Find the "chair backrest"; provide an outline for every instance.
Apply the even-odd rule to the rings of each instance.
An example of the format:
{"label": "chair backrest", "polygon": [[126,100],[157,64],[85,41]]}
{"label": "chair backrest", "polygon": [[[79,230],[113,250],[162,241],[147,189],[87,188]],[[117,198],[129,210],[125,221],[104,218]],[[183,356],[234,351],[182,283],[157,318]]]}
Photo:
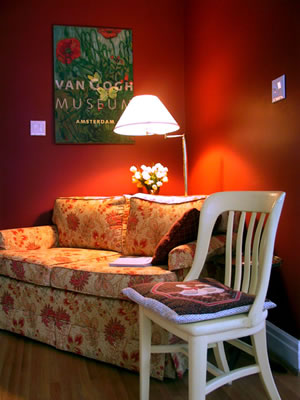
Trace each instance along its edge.
{"label": "chair backrest", "polygon": [[[228,212],[228,219],[226,235],[225,264],[225,276],[224,283],[228,286],[256,296],[255,301],[249,313],[249,318],[257,319],[257,313],[262,312],[270,277],[276,233],[285,196],[285,192],[255,191],[216,192],[207,198],[201,210],[200,216],[196,251],[193,264],[190,271],[185,280],[190,280],[198,278],[204,265],[213,229],[219,215]],[[232,230],[235,212],[240,214],[237,233]],[[233,256],[235,260],[233,269]]]}

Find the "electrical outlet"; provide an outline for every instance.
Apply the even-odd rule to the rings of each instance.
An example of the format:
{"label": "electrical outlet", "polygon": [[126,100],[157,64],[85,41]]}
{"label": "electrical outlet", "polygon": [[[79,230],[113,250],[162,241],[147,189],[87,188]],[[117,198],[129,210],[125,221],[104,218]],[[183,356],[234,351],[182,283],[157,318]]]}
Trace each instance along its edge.
{"label": "electrical outlet", "polygon": [[46,134],[46,121],[30,121],[30,135],[35,136],[45,136]]}
{"label": "electrical outlet", "polygon": [[272,103],[279,101],[286,98],[285,89],[285,75],[283,75],[278,78],[272,81]]}

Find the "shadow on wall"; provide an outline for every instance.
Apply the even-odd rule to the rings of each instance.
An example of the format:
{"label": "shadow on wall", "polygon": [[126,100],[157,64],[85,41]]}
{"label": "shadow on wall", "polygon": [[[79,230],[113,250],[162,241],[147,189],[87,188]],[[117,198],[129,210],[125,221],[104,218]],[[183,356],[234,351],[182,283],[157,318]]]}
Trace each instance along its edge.
{"label": "shadow on wall", "polygon": [[284,259],[282,265],[273,267],[271,273],[269,289],[267,295],[267,297],[275,303],[276,303],[277,307],[269,311],[268,320],[274,324],[278,327],[284,330],[293,336],[297,337],[297,332],[293,316],[289,305],[289,301],[288,292],[284,284],[284,278],[282,270],[284,267]]}
{"label": "shadow on wall", "polygon": [[42,213],[38,216],[34,222],[34,226],[48,225],[52,225],[52,219],[53,209],[46,211]]}

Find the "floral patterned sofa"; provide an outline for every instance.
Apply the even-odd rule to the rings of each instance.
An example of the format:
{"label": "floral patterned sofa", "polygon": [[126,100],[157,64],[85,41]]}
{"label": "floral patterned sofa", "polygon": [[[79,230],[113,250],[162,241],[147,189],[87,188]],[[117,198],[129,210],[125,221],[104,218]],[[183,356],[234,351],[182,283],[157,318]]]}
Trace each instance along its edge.
{"label": "floral patterned sofa", "polygon": [[[121,255],[140,255],[153,256],[158,246],[172,228],[191,209],[200,210],[206,196],[176,197],[140,195],[128,196],[106,197],[74,197],[56,199],[53,211],[53,225],[4,230],[0,231],[0,328],[35,339],[61,349],[120,366],[132,370],[138,370],[139,353],[138,348],[138,307],[120,294],[122,289],[137,283],[182,280],[192,263],[196,242],[181,243],[168,252],[165,264],[145,267],[113,267],[108,264]],[[161,379],[182,374],[186,368],[185,359],[158,353],[152,359],[152,376]],[[210,256],[222,253],[224,248],[224,236],[220,233],[213,236],[210,248]],[[153,342],[159,344],[176,340],[157,326],[153,331]]]}

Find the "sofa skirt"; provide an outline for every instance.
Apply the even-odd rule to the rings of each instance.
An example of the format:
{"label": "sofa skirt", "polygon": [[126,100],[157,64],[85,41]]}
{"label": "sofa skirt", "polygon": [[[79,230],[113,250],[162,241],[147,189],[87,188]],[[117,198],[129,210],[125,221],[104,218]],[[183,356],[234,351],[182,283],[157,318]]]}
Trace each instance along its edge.
{"label": "sofa skirt", "polygon": [[[104,362],[135,371],[139,371],[139,342],[138,319],[138,305],[127,300],[104,298],[46,287],[35,285],[7,277],[0,276],[0,329],[7,330],[47,344],[62,350],[71,352]],[[165,377],[173,378],[182,376],[187,367],[187,360],[183,355],[153,354],[151,360],[151,376],[161,380]],[[153,325],[152,344],[163,344],[174,343],[175,338],[158,326]]]}

